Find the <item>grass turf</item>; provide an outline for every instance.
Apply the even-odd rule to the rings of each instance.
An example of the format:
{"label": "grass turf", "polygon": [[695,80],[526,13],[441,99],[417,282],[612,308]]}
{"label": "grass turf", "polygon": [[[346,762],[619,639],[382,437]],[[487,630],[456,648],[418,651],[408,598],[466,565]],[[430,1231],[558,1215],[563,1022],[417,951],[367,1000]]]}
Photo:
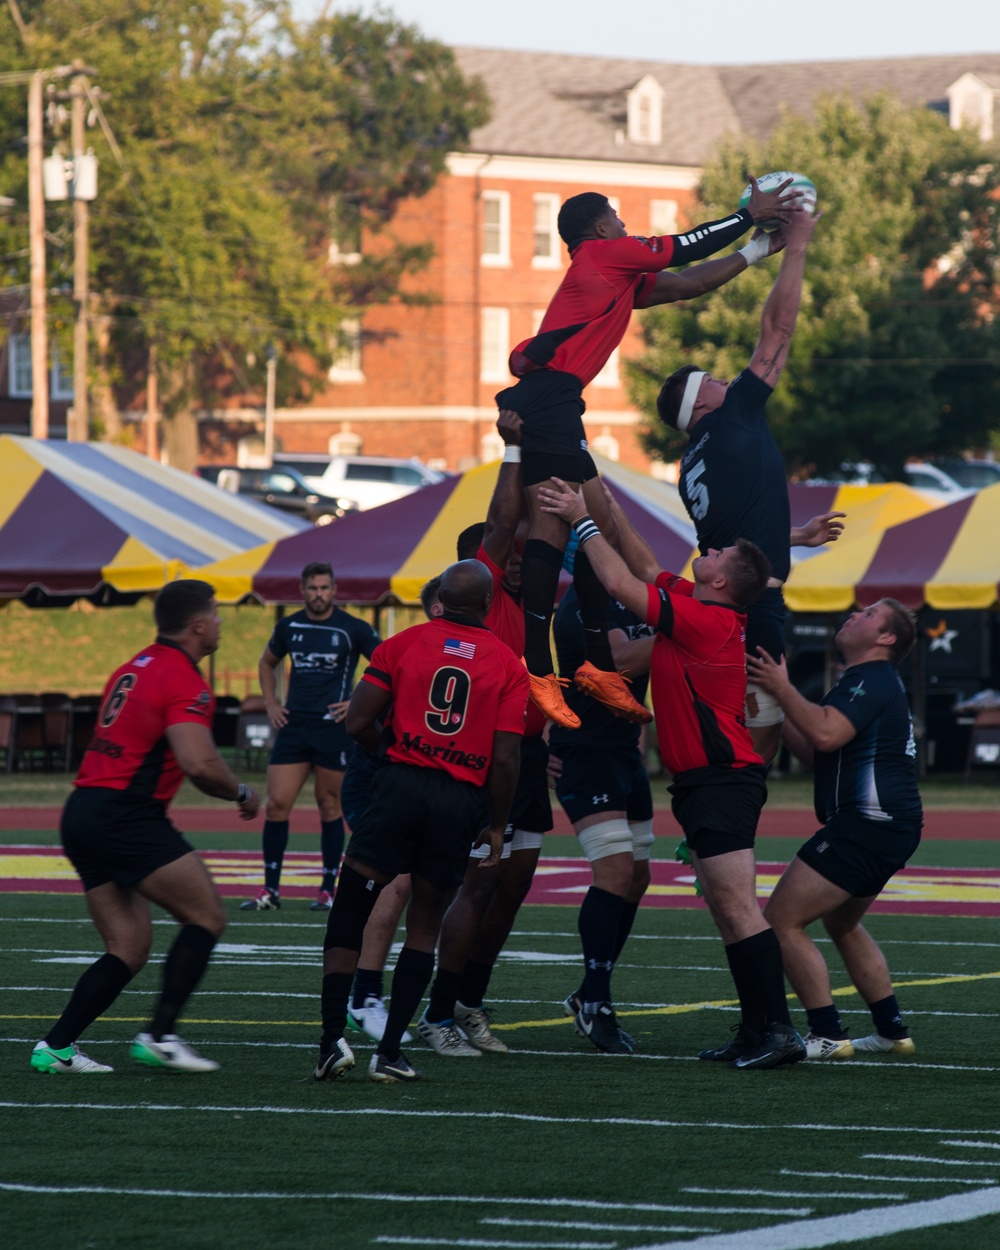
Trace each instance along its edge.
{"label": "grass turf", "polygon": [[[16,1248],[166,1248],[427,1246],[625,1248],[698,1241],[712,1230],[747,1233],[746,1247],[774,1245],[773,1227],[800,1220],[803,1244],[816,1219],[842,1216],[844,1240],[891,1249],[995,1244],[1000,1215],[891,1235],[915,1204],[959,1194],[968,1213],[1000,1175],[993,1052],[1000,932],[989,920],[876,915],[869,926],[885,948],[919,1052],[912,1061],[873,1056],[754,1075],[696,1061],[698,1048],[722,1040],[734,1018],[732,990],[717,937],[704,911],[643,909],[614,979],[617,1005],[641,1052],[631,1059],[599,1055],[576,1035],[558,1005],[580,975],[573,908],[526,907],[491,984],[498,1031],[514,1053],[462,1061],[443,1059],[416,1042],[406,1053],[426,1077],[419,1086],[375,1086],[365,1078],[370,1046],[353,1034],[359,1066],[337,1084],[313,1084],[322,919],[293,901],[278,915],[242,915],[228,899],[231,925],[183,1024],[184,1037],[224,1065],[218,1074],[189,1077],[140,1069],[127,1058],[127,1042],[145,1021],[173,924],[156,923],[153,962],[88,1032],[84,1048],[117,1068],[111,1076],[60,1080],[30,1073],[27,1053],[100,945],[77,895],[8,895],[1,916],[3,1172],[6,1243]],[[996,864],[995,843],[928,842],[938,865]],[[855,1037],[871,1030],[864,1007],[851,991],[836,998]],[[829,945],[824,945],[838,990],[848,986]],[[863,1211],[863,1237],[849,1221]]]}

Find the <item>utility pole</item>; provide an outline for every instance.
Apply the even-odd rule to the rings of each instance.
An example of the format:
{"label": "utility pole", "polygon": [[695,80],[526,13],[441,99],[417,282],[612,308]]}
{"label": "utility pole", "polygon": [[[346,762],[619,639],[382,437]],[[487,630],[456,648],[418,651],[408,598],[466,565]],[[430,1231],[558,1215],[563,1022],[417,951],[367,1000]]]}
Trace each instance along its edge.
{"label": "utility pole", "polygon": [[264,349],[264,355],[266,366],[265,426],[264,437],[264,456],[268,468],[273,464],[274,443],[275,404],[277,350],[270,341]]}
{"label": "utility pole", "polygon": [[28,95],[28,157],[30,288],[32,383],[31,436],[37,439],[47,439],[49,426],[48,347],[47,337],[46,294],[45,218],[42,165],[43,155],[43,94],[44,72],[36,71],[30,75]]}
{"label": "utility pole", "polygon": [[[89,431],[88,365],[89,239],[89,204],[87,199],[75,193],[73,199],[74,241],[74,297],[75,309],[73,371],[73,398],[72,419],[68,422],[67,437],[69,441],[87,442]],[[75,171],[79,170],[84,153],[87,74],[77,61],[73,66],[71,116],[71,145]],[[79,176],[74,173],[74,185]]]}
{"label": "utility pole", "polygon": [[153,460],[159,460],[158,433],[158,390],[157,367],[157,351],[155,343],[150,342],[148,349],[146,390],[147,456]]}

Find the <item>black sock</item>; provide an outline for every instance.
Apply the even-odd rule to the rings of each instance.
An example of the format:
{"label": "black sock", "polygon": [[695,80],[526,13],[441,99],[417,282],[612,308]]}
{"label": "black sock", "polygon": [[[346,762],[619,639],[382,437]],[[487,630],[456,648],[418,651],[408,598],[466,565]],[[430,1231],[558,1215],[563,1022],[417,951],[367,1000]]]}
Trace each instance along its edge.
{"label": "black sock", "polygon": [[383,995],[383,969],[367,969],[360,966],[355,971],[352,996],[352,1007],[363,1008],[366,998],[371,997],[381,999]]}
{"label": "black sock", "polygon": [[622,900],[622,906],[619,918],[614,957],[617,962],[631,932],[640,904]]}
{"label": "black sock", "polygon": [[525,543],[521,567],[522,603],[525,620],[525,642],[524,659],[529,672],[536,676],[543,677],[554,672],[550,646],[550,625],[558,588],[558,581],[564,553],[551,544],[542,540],[529,538]]}
{"label": "black sock", "polygon": [[118,956],[106,953],[88,968],[78,980],[68,1003],[59,1019],[44,1039],[52,1049],[60,1050],[74,1043],[92,1022],[107,1010],[133,976],[132,971]]}
{"label": "black sock", "polygon": [[168,953],[163,969],[161,994],[148,1030],[157,1042],[165,1035],[174,1033],[176,1022],[187,1000],[196,987],[205,971],[217,939],[209,930],[197,925],[184,925]]}
{"label": "black sock", "polygon": [[321,990],[321,1017],[323,1028],[320,1047],[323,1052],[327,1052],[337,1040],[343,1037],[346,1028],[347,1006],[353,976],[349,973],[328,973],[323,976]]}
{"label": "black sock", "polygon": [[333,895],[343,852],[345,840],[344,823],[342,817],[334,820],[321,822],[321,855],[323,867],[322,889]]}
{"label": "black sock", "polygon": [[494,967],[493,963],[487,964],[472,960],[467,960],[462,976],[458,999],[464,1006],[472,1008],[482,1008]]}
{"label": "black sock", "polygon": [[847,1036],[842,1024],[837,1008],[832,1003],[826,1006],[805,1010],[810,1032],[815,1035],[820,1037],[838,1040]]}
{"label": "black sock", "polygon": [[426,1016],[429,1022],[437,1024],[453,1020],[455,1007],[461,982],[461,974],[444,969],[439,966],[431,990]]}
{"label": "black sock", "polygon": [[583,546],[577,548],[574,558],[573,580],[579,601],[586,659],[596,667],[604,671],[617,672],[610,646],[607,627],[609,603],[608,593],[594,572]]}
{"label": "black sock", "polygon": [[774,931],[768,928],[725,947],[734,981],[740,1001],[744,1024],[757,1032],[762,1032],[771,1023],[791,1024],[786,995],[780,945]]}
{"label": "black sock", "polygon": [[262,841],[265,876],[265,887],[276,892],[279,888],[283,858],[289,839],[289,822],[264,820]]}
{"label": "black sock", "polygon": [[593,885],[588,890],[579,910],[578,927],[583,951],[585,967],[586,1003],[611,1002],[610,978],[614,965],[618,927],[624,899]]}
{"label": "black sock", "polygon": [[377,1048],[379,1054],[391,1061],[398,1060],[402,1035],[413,1018],[434,972],[434,952],[423,952],[404,946],[400,952],[391,982],[388,1016],[383,1038]]}
{"label": "black sock", "polygon": [[908,1030],[903,1023],[900,1010],[895,995],[891,995],[880,1001],[868,1004],[877,1033],[885,1038],[896,1039],[909,1036]]}

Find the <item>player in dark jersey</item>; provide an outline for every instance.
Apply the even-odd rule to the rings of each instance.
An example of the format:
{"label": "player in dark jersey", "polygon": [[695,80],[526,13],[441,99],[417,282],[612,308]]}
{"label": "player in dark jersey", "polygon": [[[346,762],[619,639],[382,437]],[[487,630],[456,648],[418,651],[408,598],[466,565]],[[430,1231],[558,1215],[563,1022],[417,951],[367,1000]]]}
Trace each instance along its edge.
{"label": "player in dark jersey", "polygon": [[[572,260],[535,336],[513,348],[509,369],[520,381],[496,395],[499,408],[516,411],[523,419],[523,479],[529,501],[530,531],[525,547],[522,574],[526,623],[525,659],[532,681],[532,697],[552,720],[574,727],[565,717],[565,703],[552,666],[549,632],[562,556],[569,533],[560,520],[538,508],[538,487],[553,475],[581,485],[588,505],[600,524],[607,525],[606,511],[582,422],[583,390],[601,370],[624,336],[633,310],[696,296],[714,289],[783,245],[777,235],[756,236],[740,253],[708,262],[680,275],[661,271],[708,257],[739,238],[756,222],[798,215],[797,196],[782,200],[787,183],[766,194],[755,183],[747,208],[678,236],[631,237],[605,196],[592,191],[571,197],[561,206],[557,226]],[[587,630],[587,657],[576,678],[581,687],[627,717],[645,717],[616,673],[605,633],[606,598],[584,555],[576,564],[574,573]]]}
{"label": "player in dark jersey", "polygon": [[[809,1028],[806,1044],[810,1059],[848,1058],[856,1051],[910,1056],[916,1049],[901,1016],[884,954],[860,922],[893,874],[904,866],[919,844],[923,819],[915,767],[916,752],[909,707],[896,668],[912,647],[917,633],[912,615],[896,600],[884,599],[851,615],[835,637],[847,668],[818,704],[809,702],[790,684],[785,663],[764,653],[747,659],[754,680],[773,695],[786,714],[786,734],[795,753],[815,764],[815,813],[823,827],[803,845],[776,886],[764,912],[781,941],[786,973],[806,1012]],[[853,983],[869,1007],[876,1032],[852,1043],[834,1005],[826,961],[805,930],[819,919],[835,944]]]}
{"label": "player in dark jersey", "polygon": [[[696,528],[701,553],[730,546],[740,537],[748,538],[763,550],[773,570],[764,593],[748,608],[748,655],[761,645],[772,655],[783,655],[785,610],[781,587],[789,575],[789,545],[819,546],[840,536],[842,512],[814,518],[806,526],[792,531],[784,461],[769,427],[764,408],[782,373],[798,314],[807,246],[820,215],[795,213],[781,230],[787,244],[778,276],[762,310],[759,341],[747,367],[729,384],[687,364],[664,381],[656,404],[661,421],[690,436],[680,467],[679,492]],[[773,700],[750,684],[747,693],[746,717],[755,748],[767,764],[772,760],[780,743],[782,714]]]}
{"label": "player in dark jersey", "polygon": [[[640,749],[641,726],[616,717],[606,706],[570,686],[566,700],[582,722],[578,731],[552,727],[549,740],[557,796],[571,821],[592,869],[592,882],[581,905],[578,920],[585,970],[583,982],[563,1003],[565,1011],[575,1019],[577,1031],[602,1052],[633,1053],[634,1041],[619,1027],[611,999],[611,974],[632,929],[639,904],[650,882],[649,857],[653,841],[652,796]],[[628,672],[635,697],[645,700],[654,630],[621,604],[611,600],[607,630],[617,667]],[[573,587],[564,595],[555,617],[554,635],[561,674],[573,674],[584,652],[583,622]]]}
{"label": "player in dark jersey", "polygon": [[[273,910],[280,907],[279,889],[283,858],[288,843],[291,811],[311,770],[314,774],[315,797],[321,820],[322,882],[311,910],[328,911],[345,840],[340,794],[350,743],[343,724],[359,656],[370,657],[379,640],[371,626],[334,605],[336,585],[330,564],[315,561],[303,569],[301,583],[305,608],[279,621],[259,661],[258,672],[269,720],[277,731],[269,762],[263,839],[264,885],[253,898],[240,905],[242,910]],[[277,700],[277,671],[288,656],[291,669],[288,693],[284,705]]]}
{"label": "player in dark jersey", "polygon": [[65,852],[82,880],[90,916],[105,946],[105,953],[84,972],[60,1018],[31,1053],[31,1069],[52,1074],[108,1073],[113,1068],[90,1059],[75,1043],[92,1022],[104,1013],[148,960],[153,936],[149,901],[167,910],[182,926],[164,962],[161,992],[149,1024],[135,1039],[129,1053],[143,1065],[189,1072],[213,1071],[220,1065],[201,1056],[175,1034],[176,1021],[207,966],[214,945],[225,928],[225,915],[208,870],[166,813],[185,775],[205,794],[236,802],[241,819],[252,819],[260,802],[253,788],[239,782],[217,751],[211,733],[215,699],[196,665],[219,648],[220,622],[212,586],[203,581],[177,580],[162,588],[154,604],[157,640],[115,671],[106,685],[94,737],[87,748],[72,793],[63,810],[60,833]]}
{"label": "player in dark jersey", "polygon": [[488,867],[499,861],[515,781],[529,685],[522,663],[483,624],[493,591],[490,573],[479,561],[462,561],[444,570],[440,590],[443,616],[399,633],[379,645],[351,700],[346,722],[351,736],[371,748],[377,744],[376,722],[382,720],[392,741],[385,752],[390,762],[373,779],[370,803],[353,834],[328,921],[324,950],[322,996],[323,1031],[314,1079],[331,1081],[353,1066],[353,1056],[343,1036],[348,998],[366,923],[383,885],[400,873],[411,872],[412,890],[405,940],[393,976],[387,1025],[369,1068],[370,1077],[379,1082],[414,1081],[420,1077],[400,1053],[400,1039],[430,981],[440,923],[465,874],[470,846],[484,835],[489,841]]}
{"label": "player in dark jersey", "polygon": [[[479,1052],[505,1053],[509,1047],[493,1033],[485,1000],[493,969],[531,885],[545,833],[553,827],[547,775],[548,750],[543,734],[546,718],[533,703],[529,703],[520,753],[520,770],[500,863],[487,869],[480,866],[487,848],[473,847],[464,881],[442,924],[437,969],[427,1009],[418,1024],[419,1033],[439,1053],[455,1057],[472,1056]],[[524,645],[524,618],[520,600],[520,553],[516,539],[522,519],[523,495],[518,461],[507,458],[501,465],[485,522],[468,527],[457,539],[458,559],[477,558],[491,571],[493,595],[485,625],[520,658]],[[509,447],[517,445],[520,421],[515,413],[501,412],[496,425]]]}
{"label": "player in dark jersey", "polygon": [[693,562],[693,583],[661,571],[650,548],[631,526],[620,507],[611,505],[621,556],[604,540],[578,492],[557,480],[540,492],[541,506],[556,510],[572,525],[580,543],[588,546],[593,567],[611,596],[655,628],[650,681],[661,757],[674,778],[671,787],[673,813],[684,831],[699,884],[722,938],[741,1006],[741,1022],[734,1042],[701,1052],[702,1059],[725,1061],[738,1070],[771,1068],[805,1059],[805,1046],[791,1024],[785,994],[780,944],[761,913],[756,896],[754,845],[757,822],[766,794],[766,769],[754,749],[742,715],[745,696],[745,606],[763,590],[770,569],[760,548],[744,539],[723,550],[711,549]]}

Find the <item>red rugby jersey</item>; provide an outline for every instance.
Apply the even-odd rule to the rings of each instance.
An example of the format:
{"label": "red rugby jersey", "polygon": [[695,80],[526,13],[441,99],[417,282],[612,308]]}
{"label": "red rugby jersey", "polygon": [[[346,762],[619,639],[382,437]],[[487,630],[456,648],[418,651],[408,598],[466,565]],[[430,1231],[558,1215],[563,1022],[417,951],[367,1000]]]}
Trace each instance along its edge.
{"label": "red rugby jersey", "polygon": [[[522,603],[503,587],[504,571],[492,561],[481,544],[476,558],[489,569],[493,579],[493,598],[485,619],[485,625],[521,659],[524,651],[525,629]],[[524,732],[527,737],[539,735],[543,732],[547,719],[534,702],[529,700]]]}
{"label": "red rugby jersey", "polygon": [[710,767],[737,768],[764,763],[753,747],[745,719],[746,668],[745,639],[746,615],[732,608],[692,599],[693,582],[662,572],[649,591],[646,623],[658,630],[653,646],[650,683],[660,751],[665,765],[675,777],[692,769]]}
{"label": "red rugby jersey", "polygon": [[106,684],[94,736],[85,752],[75,785],[82,787],[106,787],[170,803],[181,784],[184,775],[165,738],[168,726],[185,723],[205,724],[211,731],[215,705],[213,694],[192,659],[177,644],[159,638],[114,672]]}
{"label": "red rugby jersey", "polygon": [[442,770],[456,779],[484,787],[489,772],[495,731],[523,734],[529,681],[522,663],[487,627],[466,617],[441,617],[409,628],[379,644],[362,679],[393,694],[386,724],[393,741],[386,754],[394,761]]}

